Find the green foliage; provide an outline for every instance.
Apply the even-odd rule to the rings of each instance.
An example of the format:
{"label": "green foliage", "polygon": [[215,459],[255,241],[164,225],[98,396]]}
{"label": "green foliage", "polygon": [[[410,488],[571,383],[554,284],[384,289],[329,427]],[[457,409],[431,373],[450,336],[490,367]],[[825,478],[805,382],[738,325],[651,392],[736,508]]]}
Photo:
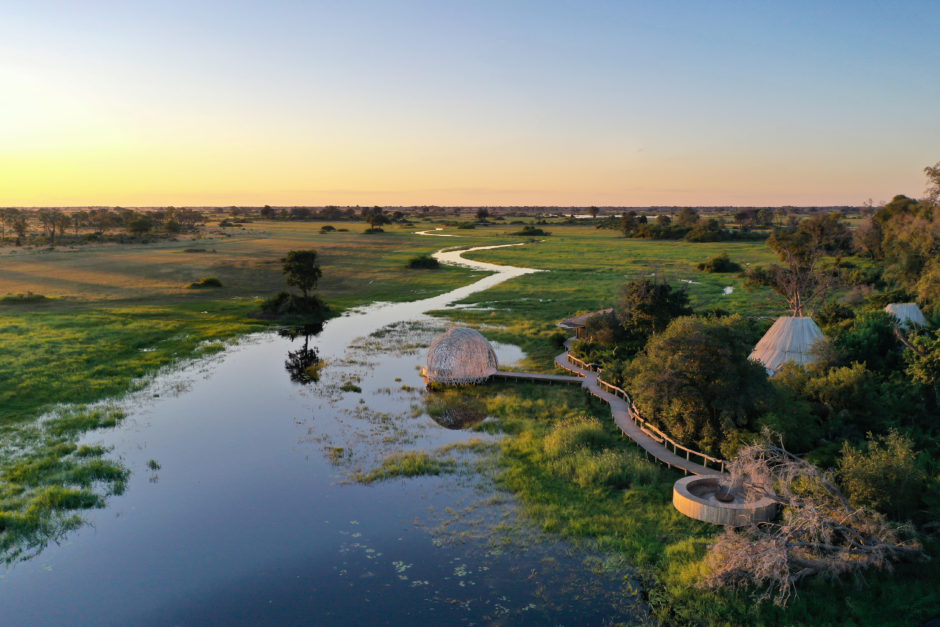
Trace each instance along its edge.
{"label": "green foliage", "polygon": [[867,445],[862,449],[852,447],[848,442],[844,442],[838,469],[840,481],[845,492],[854,506],[870,508],[889,515],[897,520],[907,519],[918,509],[926,476],[918,463],[912,440],[892,429],[887,435],[879,436],[868,435]]}
{"label": "green foliage", "polygon": [[822,326],[828,326],[836,324],[845,320],[850,320],[855,317],[855,313],[851,308],[836,302],[829,302],[817,310],[813,318],[818,323]]}
{"label": "green foliage", "polygon": [[738,263],[731,261],[727,253],[723,252],[705,262],[697,264],[698,269],[711,273],[725,273],[738,272],[742,271],[742,267]]}
{"label": "green foliage", "polygon": [[335,227],[331,225],[323,225],[322,227],[321,225],[319,232],[322,234],[324,234],[337,231]]}
{"label": "green foliage", "polygon": [[362,391],[361,387],[351,381],[346,381],[339,389],[345,392],[361,393]]}
{"label": "green foliage", "polygon": [[843,327],[833,328],[830,339],[833,345],[840,354],[845,363],[859,362],[867,365],[871,371],[898,371],[903,369],[903,361],[901,345],[894,331],[894,318],[885,311],[868,311],[858,315]]}
{"label": "green foliage", "polygon": [[221,281],[218,277],[210,276],[205,276],[197,282],[190,283],[186,288],[193,289],[218,288],[224,287]]}
{"label": "green foliage", "polygon": [[763,367],[747,358],[754,339],[739,315],[724,318],[705,319],[693,317],[676,318],[664,332],[652,337],[641,355],[632,362],[626,373],[636,403],[645,419],[652,421],[683,444],[716,455],[731,457],[736,447],[733,432],[739,429],[754,430],[757,421],[773,400],[773,391]]}
{"label": "green foliage", "polygon": [[[871,224],[865,231],[865,238],[858,243],[864,251],[885,262],[885,277],[896,285],[917,293],[919,302],[928,310],[940,309],[940,261],[940,205],[935,194],[929,194],[921,203],[900,194],[875,212]],[[932,190],[937,189],[936,167],[925,169]]]}
{"label": "green foliage", "polygon": [[407,267],[414,269],[438,269],[440,266],[439,260],[428,254],[422,254],[409,260]]}
{"label": "green foliage", "polygon": [[301,290],[304,298],[306,299],[310,290],[314,289],[322,275],[316,250],[290,250],[282,260],[282,270],[288,286],[296,287]]}
{"label": "green foliage", "polygon": [[668,283],[662,283],[647,279],[629,282],[621,287],[619,302],[615,309],[616,315],[627,334],[633,339],[643,342],[653,334],[664,330],[673,318],[692,313],[687,294],[685,289],[674,290]]}
{"label": "green foliage", "polygon": [[935,406],[940,406],[940,330],[935,330],[913,334],[909,339],[909,347],[904,353],[906,364],[906,372],[911,378],[915,382],[932,388],[934,394]]}

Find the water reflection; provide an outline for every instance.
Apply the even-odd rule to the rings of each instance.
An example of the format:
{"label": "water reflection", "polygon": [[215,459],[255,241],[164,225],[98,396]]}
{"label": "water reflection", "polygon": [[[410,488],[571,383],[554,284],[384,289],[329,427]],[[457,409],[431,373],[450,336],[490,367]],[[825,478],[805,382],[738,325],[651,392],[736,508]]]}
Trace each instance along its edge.
{"label": "water reflection", "polygon": [[480,399],[463,394],[458,390],[441,390],[428,392],[426,403],[426,411],[436,423],[448,429],[466,429],[484,420],[487,416],[486,404]]}
{"label": "water reflection", "polygon": [[279,331],[279,335],[294,340],[298,337],[303,336],[304,342],[301,348],[287,352],[288,358],[283,364],[293,382],[303,385],[319,381],[320,372],[325,364],[321,361],[316,347],[311,348],[309,344],[310,337],[318,335],[323,329],[321,322],[317,324],[286,328]]}

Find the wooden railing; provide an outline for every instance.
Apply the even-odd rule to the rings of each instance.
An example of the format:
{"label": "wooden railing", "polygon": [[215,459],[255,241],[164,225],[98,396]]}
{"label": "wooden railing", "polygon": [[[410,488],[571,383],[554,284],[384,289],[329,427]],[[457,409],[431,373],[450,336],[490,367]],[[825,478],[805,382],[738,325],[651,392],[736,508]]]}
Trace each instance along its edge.
{"label": "wooden railing", "polygon": [[[597,381],[600,388],[613,395],[622,398],[629,406],[628,416],[638,425],[642,431],[652,439],[667,448],[672,447],[673,452],[679,456],[679,451],[684,451],[686,460],[693,461],[692,457],[700,458],[702,466],[708,468],[710,463],[719,468],[721,472],[725,472],[726,461],[686,447],[678,443],[642,417],[635,404],[630,398],[626,391],[605,381],[598,376]],[[595,372],[600,372],[599,368],[592,364],[579,359],[566,352],[566,357],[568,362],[584,370]]]}

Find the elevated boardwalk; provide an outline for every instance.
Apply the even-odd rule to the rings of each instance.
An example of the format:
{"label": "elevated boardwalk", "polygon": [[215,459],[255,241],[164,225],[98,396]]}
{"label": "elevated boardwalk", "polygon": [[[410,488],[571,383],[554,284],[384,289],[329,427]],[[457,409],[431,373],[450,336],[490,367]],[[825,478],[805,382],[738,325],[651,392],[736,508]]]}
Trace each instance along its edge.
{"label": "elevated boardwalk", "polygon": [[[724,462],[678,445],[653,426],[648,424],[636,414],[625,392],[601,380],[589,365],[570,356],[567,350],[555,358],[555,363],[559,368],[580,375],[582,387],[598,398],[602,399],[610,405],[614,420],[623,433],[641,447],[647,454],[671,468],[680,469],[687,474],[702,475],[722,475],[724,468]],[[711,468],[691,460],[692,456],[700,457],[706,464],[710,462],[717,467]],[[673,450],[669,450],[668,445],[673,445]]]}
{"label": "elevated boardwalk", "polygon": [[498,371],[490,377],[494,379],[501,379],[513,381],[524,381],[533,382],[571,384],[582,385],[583,379],[577,376],[546,374],[529,373],[523,372]]}

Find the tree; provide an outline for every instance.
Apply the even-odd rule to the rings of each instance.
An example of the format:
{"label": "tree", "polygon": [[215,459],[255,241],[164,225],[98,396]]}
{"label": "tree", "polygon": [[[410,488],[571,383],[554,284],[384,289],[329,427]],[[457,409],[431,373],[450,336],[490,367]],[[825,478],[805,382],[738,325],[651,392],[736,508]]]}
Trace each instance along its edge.
{"label": "tree", "polygon": [[5,239],[5,232],[7,228],[12,228],[15,221],[20,214],[19,210],[14,208],[5,208],[0,210],[0,243]]}
{"label": "tree", "polygon": [[28,222],[26,216],[20,212],[14,218],[12,224],[12,228],[17,235],[16,246],[20,246],[24,237],[25,237],[28,230]]}
{"label": "tree", "polygon": [[676,219],[677,225],[684,227],[694,227],[699,221],[699,215],[697,211],[689,207],[683,207],[679,212]]}
{"label": "tree", "polygon": [[276,211],[269,205],[265,205],[260,211],[261,217],[267,219],[274,219],[276,215]]}
{"label": "tree", "polygon": [[599,214],[599,210],[597,206],[592,206],[588,209],[590,215],[591,215],[592,219],[596,219],[598,214]]}
{"label": "tree", "polygon": [[286,278],[287,285],[300,289],[306,301],[310,291],[316,287],[318,281],[322,274],[318,261],[316,250],[292,250],[281,260],[283,264],[283,273]]}
{"label": "tree", "polygon": [[928,185],[925,194],[924,202],[935,206],[940,205],[940,161],[935,164],[924,168],[924,172],[928,178]]}
{"label": "tree", "polygon": [[636,211],[631,210],[623,213],[621,220],[621,230],[625,236],[629,236],[636,231],[639,225],[639,222]]}
{"label": "tree", "polygon": [[843,221],[841,212],[831,212],[826,214],[814,216],[803,220],[798,227],[798,232],[807,240],[806,244],[809,249],[820,251],[830,255],[841,255],[851,251],[852,234]]}
{"label": "tree", "polygon": [[477,219],[482,222],[485,222],[490,215],[489,209],[482,207],[477,210],[476,215]]}
{"label": "tree", "polygon": [[673,290],[669,284],[648,279],[642,279],[624,284],[621,288],[621,293],[615,312],[625,331],[634,338],[641,339],[643,342],[653,334],[664,330],[671,320],[679,316],[688,315],[693,312],[688,304],[688,297],[684,289]]}
{"label": "tree", "polygon": [[134,213],[126,222],[126,226],[128,230],[132,235],[139,236],[143,235],[151,231],[153,227],[153,219],[148,214],[142,213]]}
{"label": "tree", "polygon": [[904,539],[901,531],[870,511],[855,508],[839,489],[832,476],[786,450],[782,445],[771,443],[771,434],[765,434],[767,441],[745,447],[730,464],[731,482],[748,486],[748,499],[770,498],[784,509],[779,524],[756,524],[740,529],[728,528],[710,548],[707,558],[708,574],[703,584],[713,588],[756,588],[758,600],[772,599],[778,606],[785,606],[799,583],[809,577],[820,575],[833,577],[872,568],[888,569],[894,561],[930,559],[916,542]]}
{"label": "tree", "polygon": [[71,218],[74,229],[75,235],[77,236],[80,227],[85,226],[88,222],[88,213],[84,211],[77,211],[72,214]]}
{"label": "tree", "polygon": [[37,215],[40,222],[47,231],[50,239],[50,247],[55,247],[55,234],[60,221],[64,216],[59,209],[40,209]]}
{"label": "tree", "polygon": [[764,367],[747,357],[753,344],[752,336],[739,316],[707,319],[689,316],[674,319],[664,332],[651,337],[644,350],[627,369],[626,376],[636,404],[644,418],[652,421],[683,444],[726,456],[732,454],[739,443],[739,430],[752,428],[774,398]]}
{"label": "tree", "polygon": [[792,316],[812,315],[816,307],[822,303],[831,290],[834,282],[833,276],[822,272],[818,265],[826,246],[834,247],[843,245],[841,238],[830,242],[827,236],[825,226],[820,227],[817,222],[805,228],[801,224],[798,228],[777,228],[767,241],[768,246],[777,253],[784,265],[772,264],[768,267],[756,266],[750,268],[747,275],[749,286],[762,285],[769,286],[785,300]]}
{"label": "tree", "polygon": [[374,230],[379,226],[389,223],[389,219],[385,214],[383,209],[378,206],[374,206],[374,207],[362,209],[361,214],[363,218],[370,226],[370,230]]}
{"label": "tree", "polygon": [[933,388],[935,408],[940,405],[940,329],[921,333],[912,333],[910,337],[900,335],[907,348],[904,354],[907,364],[906,371],[915,383],[921,384]]}

